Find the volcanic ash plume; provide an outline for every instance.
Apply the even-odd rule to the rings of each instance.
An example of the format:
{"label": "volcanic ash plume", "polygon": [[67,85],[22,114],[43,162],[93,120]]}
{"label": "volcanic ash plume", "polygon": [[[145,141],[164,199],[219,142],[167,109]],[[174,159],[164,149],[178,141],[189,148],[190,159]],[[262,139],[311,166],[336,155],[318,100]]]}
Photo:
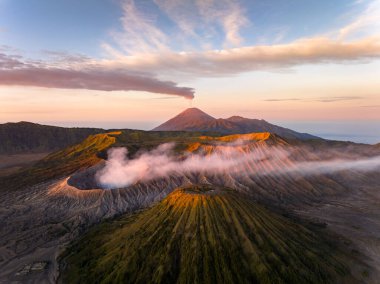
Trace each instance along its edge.
{"label": "volcanic ash plume", "polygon": [[360,159],[343,159],[338,156],[334,159],[314,161],[303,160],[299,161],[289,157],[294,153],[294,149],[287,149],[283,147],[255,146],[235,142],[228,144],[216,145],[211,153],[202,152],[198,153],[190,153],[182,155],[175,155],[173,151],[174,143],[163,144],[152,150],[144,152],[131,159],[127,157],[128,152],[127,148],[113,148],[109,150],[106,165],[96,173],[96,180],[106,189],[127,187],[138,182],[144,182],[173,175],[185,175],[193,173],[199,173],[216,175],[221,174],[260,176],[268,175],[275,176],[289,174],[314,175],[346,170],[367,171],[380,169],[380,156]]}

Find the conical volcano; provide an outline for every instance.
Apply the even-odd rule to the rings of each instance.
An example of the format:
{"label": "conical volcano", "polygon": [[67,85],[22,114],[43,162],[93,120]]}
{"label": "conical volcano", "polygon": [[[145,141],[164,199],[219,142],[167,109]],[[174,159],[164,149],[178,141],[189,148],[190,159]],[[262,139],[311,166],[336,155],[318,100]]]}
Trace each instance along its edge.
{"label": "conical volcano", "polygon": [[177,189],[161,202],[139,213],[120,218],[110,223],[103,224],[89,232],[84,238],[69,249],[64,259],[66,266],[63,277],[64,283],[222,283],[337,283],[350,273],[342,262],[343,257],[316,234],[291,220],[274,213],[232,190],[208,186],[193,186],[185,188]]}
{"label": "conical volcano", "polygon": [[188,108],[173,118],[162,124],[154,129],[152,130],[159,131],[172,131],[189,130],[193,129],[195,130],[202,125],[207,125],[216,120],[211,116],[197,108]]}
{"label": "conical volcano", "polygon": [[286,138],[307,140],[310,139],[319,139],[321,138],[305,133],[301,133],[282,127],[270,123],[261,119],[251,119],[238,116],[233,116],[226,119],[221,118],[217,119],[197,108],[188,108],[173,118],[153,129],[155,131],[192,131],[217,132],[223,134],[243,134],[255,132],[270,132]]}

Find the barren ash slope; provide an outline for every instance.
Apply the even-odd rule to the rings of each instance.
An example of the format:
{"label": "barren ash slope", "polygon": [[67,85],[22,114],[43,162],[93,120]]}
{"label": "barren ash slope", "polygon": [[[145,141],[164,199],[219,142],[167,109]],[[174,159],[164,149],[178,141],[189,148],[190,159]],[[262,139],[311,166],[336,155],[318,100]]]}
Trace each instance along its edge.
{"label": "barren ash slope", "polygon": [[[219,277],[241,282],[251,278],[262,284],[274,279],[281,283],[292,279],[314,283],[323,283],[343,278],[345,283],[375,283],[379,276],[379,243],[380,227],[378,167],[372,158],[380,154],[379,149],[373,146],[313,139],[309,141],[284,138],[276,134],[267,132],[222,136],[212,133],[124,130],[92,135],[80,143],[51,154],[31,167],[0,179],[1,198],[0,217],[3,223],[0,240],[0,282],[55,283],[59,275],[59,260],[64,272],[59,279],[70,283],[80,267],[88,275],[100,271],[104,272],[104,283],[132,278],[143,283],[145,272],[158,282],[163,281],[174,283],[200,279],[206,281],[206,272],[211,274],[210,281]],[[239,279],[231,278],[235,268],[226,265],[238,256],[237,262],[244,271]],[[28,266],[42,261],[48,264],[44,270],[35,272],[28,270]],[[100,182],[99,175],[109,169],[118,176],[110,175],[111,183]],[[138,256],[145,251],[155,252],[145,265]],[[122,146],[130,151],[123,157],[112,155]],[[202,115],[201,121],[211,121],[207,115]],[[102,221],[103,224],[88,231],[90,227]],[[303,274],[292,273],[301,266]],[[192,255],[194,248],[199,248],[199,253]],[[173,267],[173,275],[168,272],[167,267]],[[124,167],[112,168],[117,162]],[[338,200],[351,200],[347,204]],[[252,265],[262,261],[262,266]],[[216,272],[215,266],[224,270]],[[119,219],[107,220],[122,215]]]}

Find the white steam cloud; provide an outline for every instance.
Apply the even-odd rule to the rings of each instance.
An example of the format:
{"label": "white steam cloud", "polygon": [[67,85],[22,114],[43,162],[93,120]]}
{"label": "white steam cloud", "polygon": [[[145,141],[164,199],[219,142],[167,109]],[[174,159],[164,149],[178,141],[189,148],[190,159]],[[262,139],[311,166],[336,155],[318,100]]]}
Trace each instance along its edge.
{"label": "white steam cloud", "polygon": [[196,173],[211,174],[211,175],[228,173],[234,175],[245,175],[256,176],[294,174],[308,175],[323,174],[345,170],[368,171],[380,169],[380,156],[376,156],[371,158],[355,159],[338,159],[319,161],[296,161],[290,158],[293,151],[278,147],[274,147],[249,145],[235,142],[222,145],[214,145],[211,154],[204,151],[200,153],[189,153],[179,157],[173,153],[174,143],[169,143],[163,144],[150,151],[144,152],[132,160],[127,157],[128,150],[125,148],[114,148],[108,151],[108,159],[104,168],[98,171],[96,175],[97,181],[105,188],[118,188],[130,186],[138,182],[144,182],[155,179],[162,178],[172,175],[185,175]]}

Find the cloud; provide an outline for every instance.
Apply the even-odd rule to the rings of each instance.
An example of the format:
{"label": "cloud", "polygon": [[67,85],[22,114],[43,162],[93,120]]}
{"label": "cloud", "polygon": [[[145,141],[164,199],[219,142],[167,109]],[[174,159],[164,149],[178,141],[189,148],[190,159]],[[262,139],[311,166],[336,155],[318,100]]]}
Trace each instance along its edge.
{"label": "cloud", "polygon": [[41,110],[40,112],[39,110],[33,111],[34,110],[28,111],[14,111],[10,110],[12,111],[0,111],[0,114],[53,114],[57,112],[53,111],[47,111],[47,110],[45,111]]}
{"label": "cloud", "polygon": [[[221,11],[223,12],[214,14],[214,19],[221,19],[222,25],[224,29],[225,33],[226,43],[233,46],[238,46],[244,41],[240,34],[240,29],[248,25],[249,21],[245,16],[243,10],[237,1],[225,1],[224,0],[225,4],[222,3],[223,7],[226,9]],[[209,15],[209,12],[206,10],[205,16]],[[203,2],[202,0],[197,2],[207,3],[207,1]],[[220,1],[216,1],[219,3],[220,5]]]}
{"label": "cloud", "polygon": [[12,69],[18,67],[22,67],[26,64],[20,61],[18,56],[3,54],[5,53],[0,53],[0,70],[3,69]]}
{"label": "cloud", "polygon": [[333,152],[335,159],[312,161],[296,161],[291,158],[292,150],[278,147],[263,147],[253,148],[245,147],[246,141],[235,141],[231,143],[216,145],[212,154],[199,153],[195,154],[191,153],[179,158],[173,154],[174,143],[163,144],[150,151],[142,153],[134,159],[127,158],[128,148],[114,148],[109,150],[106,165],[96,173],[96,180],[105,188],[114,188],[127,187],[139,182],[144,182],[156,179],[165,178],[172,175],[187,175],[197,173],[202,173],[206,175],[240,176],[244,177],[249,176],[278,176],[291,174],[310,175],[317,175],[347,170],[364,171],[376,170],[380,168],[380,156],[365,158],[352,157],[343,159]]}
{"label": "cloud", "polygon": [[[155,18],[149,15],[145,14],[138,8],[133,0],[124,0],[122,3],[123,16],[121,17],[122,31],[112,33],[114,40],[123,51],[130,54],[134,54],[163,51],[168,49],[168,44],[169,40],[168,36],[157,27],[155,20]],[[109,50],[113,47],[106,45]]]}
{"label": "cloud", "polygon": [[0,85],[32,86],[49,88],[82,89],[108,91],[143,91],[178,96],[190,99],[194,98],[194,90],[191,88],[177,86],[176,82],[162,81],[143,73],[129,72],[125,70],[105,68],[99,65],[85,65],[81,62],[82,65],[80,69],[67,69],[45,66],[41,63],[36,65],[31,63],[21,61],[19,58],[0,53]]}
{"label": "cloud", "polygon": [[[361,13],[357,16],[347,25],[339,29],[338,35],[339,39],[343,39],[366,35],[376,34],[380,34],[380,0],[372,0]],[[361,4],[362,1],[358,1],[357,4]]]}
{"label": "cloud", "polygon": [[74,65],[85,64],[92,61],[93,60],[89,57],[82,54],[64,52],[62,51],[42,50],[42,53],[45,58],[47,58],[50,63],[55,63],[53,64],[60,67],[65,66],[70,66]]}
{"label": "cloud", "polygon": [[300,173],[304,175],[329,174],[335,172],[347,170],[352,170],[365,172],[375,170],[380,168],[380,156],[375,156],[375,157],[347,160],[349,159],[337,159],[325,161],[309,161],[296,163],[288,168],[284,168],[277,174],[282,175],[292,173]]}
{"label": "cloud", "polygon": [[198,38],[197,29],[202,23],[200,17],[199,12],[194,1],[169,0],[154,0],[154,2],[159,8],[173,23],[177,25],[178,29],[187,36]]}
{"label": "cloud", "polygon": [[[102,45],[111,57],[103,59],[93,59],[82,56],[53,52],[49,52],[49,62],[31,62],[16,56],[11,56],[0,52],[0,84],[7,85],[38,86],[42,87],[102,90],[108,91],[117,90],[133,90],[168,94],[192,99],[195,91],[191,88],[181,87],[170,81],[161,78],[194,79],[208,77],[231,76],[246,72],[257,71],[278,71],[306,64],[330,64],[363,63],[380,58],[380,41],[378,29],[374,28],[364,37],[347,40],[349,34],[371,27],[376,27],[380,9],[379,0],[372,1],[365,11],[350,24],[341,29],[336,38],[320,37],[305,38],[284,44],[259,45],[229,48],[229,46],[241,46],[243,39],[240,32],[249,22],[239,1],[229,0],[184,1],[176,0],[156,0],[152,3],[129,0],[122,0],[122,30],[112,32],[116,47],[109,42]],[[202,44],[211,47],[206,43],[222,29],[224,33],[224,49],[205,49],[193,52],[194,46],[179,52],[175,51],[181,48],[172,33],[166,33],[158,27],[166,26],[159,23],[158,14],[148,14],[141,11],[151,11],[140,6],[150,4],[158,6],[163,13],[175,23],[181,34],[190,35],[191,40],[195,38]],[[348,97],[322,98],[316,101],[327,102],[354,99]],[[267,101],[280,101],[277,99],[270,99]]]}
{"label": "cloud", "polygon": [[[104,168],[97,172],[96,178],[100,184],[107,188],[123,187],[128,186],[140,181],[148,181],[153,179],[166,177],[173,174],[178,174],[180,175],[197,172],[220,173],[227,170],[233,172],[240,172],[241,166],[249,160],[256,161],[266,158],[264,152],[256,151],[252,156],[235,147],[244,144],[244,141],[235,141],[221,147],[220,151],[208,155],[196,154],[191,154],[186,156],[182,159],[178,159],[173,153],[174,143],[165,143],[150,151],[142,153],[134,159],[130,160],[126,156],[128,152],[127,148],[114,148],[108,151],[108,159]],[[280,159],[283,153],[274,149],[270,154],[274,160]]]}
{"label": "cloud", "polygon": [[119,57],[115,60],[105,60],[104,64],[119,66],[121,68],[130,68],[134,70],[149,70],[156,73],[174,75],[172,74],[183,75],[197,78],[206,76],[210,77],[232,75],[244,72],[268,70],[280,70],[287,68],[305,64],[332,63],[367,62],[368,60],[380,57],[380,38],[376,37],[370,37],[354,41],[346,42],[331,39],[323,37],[298,40],[288,44],[260,46],[252,46],[220,50],[214,50],[195,52],[163,52],[159,54],[149,54]]}
{"label": "cloud", "polygon": [[283,99],[266,99],[262,101],[273,102],[277,102],[292,101],[301,101],[304,99],[296,98],[287,98]]}
{"label": "cloud", "polygon": [[[144,11],[155,11],[149,14],[141,12],[145,6],[139,2],[131,0],[124,0],[123,5],[123,15],[122,20],[123,31],[116,36],[120,49],[109,44],[102,45],[111,56],[108,60],[103,60],[104,64],[113,65],[134,70],[155,72],[165,79],[173,77],[192,79],[207,77],[230,76],[245,72],[258,71],[279,71],[303,64],[330,64],[364,63],[380,57],[380,0],[371,1],[360,14],[352,19],[351,23],[329,34],[330,37],[322,36],[303,38],[284,44],[241,46],[244,40],[240,33],[243,28],[249,26],[250,22],[240,1],[234,0],[197,0],[193,1],[175,0],[153,0],[154,5]],[[214,45],[220,41],[220,30],[224,31],[224,49],[213,49]],[[159,21],[165,19],[165,15],[176,25],[171,25],[169,29]],[[154,4],[158,7],[159,11],[155,10]],[[364,7],[362,3],[356,7]],[[274,44],[279,39],[274,38]],[[355,38],[348,36],[355,34]],[[281,34],[288,31],[283,30]]]}
{"label": "cloud", "polygon": [[336,96],[334,97],[323,97],[315,99],[314,101],[321,102],[330,102],[343,101],[347,101],[363,99],[363,97],[357,96]]}
{"label": "cloud", "polygon": [[359,107],[368,108],[380,108],[380,105],[363,105]]}
{"label": "cloud", "polygon": [[150,99],[159,100],[163,100],[172,99],[176,99],[176,97],[170,96],[171,97],[167,96],[169,97],[162,97],[152,98]]}
{"label": "cloud", "polygon": [[195,1],[171,0],[153,0],[157,5],[179,28],[183,32],[187,35],[200,40],[208,40],[202,31],[206,31],[208,36],[213,34],[213,31],[219,27],[223,30],[225,39],[225,44],[235,46],[237,46],[241,44],[243,40],[240,34],[240,30],[249,23],[241,6],[238,1],[232,0],[199,0]]}
{"label": "cloud", "polygon": [[[159,53],[180,48],[179,45],[183,45],[191,49],[213,45],[215,39],[219,40],[220,35],[218,31],[222,31],[224,36],[224,42],[226,46],[239,46],[243,41],[239,31],[249,23],[245,15],[245,11],[237,0],[212,0],[202,1],[198,0],[194,1],[176,0],[153,0],[153,3],[130,0],[123,0],[121,3],[122,13],[120,30],[111,32],[112,37],[117,46],[113,46],[111,42],[102,44],[107,52],[117,57],[122,53],[131,55],[151,53]],[[169,19],[174,24],[169,27],[161,24]]]}
{"label": "cloud", "polygon": [[364,97],[358,96],[335,96],[331,97],[327,97],[311,98],[303,98],[305,99],[297,98],[293,98],[275,99],[276,98],[270,99],[266,99],[262,101],[273,102],[280,102],[291,101],[316,102],[329,102],[344,101],[348,101],[355,100],[364,99]]}

